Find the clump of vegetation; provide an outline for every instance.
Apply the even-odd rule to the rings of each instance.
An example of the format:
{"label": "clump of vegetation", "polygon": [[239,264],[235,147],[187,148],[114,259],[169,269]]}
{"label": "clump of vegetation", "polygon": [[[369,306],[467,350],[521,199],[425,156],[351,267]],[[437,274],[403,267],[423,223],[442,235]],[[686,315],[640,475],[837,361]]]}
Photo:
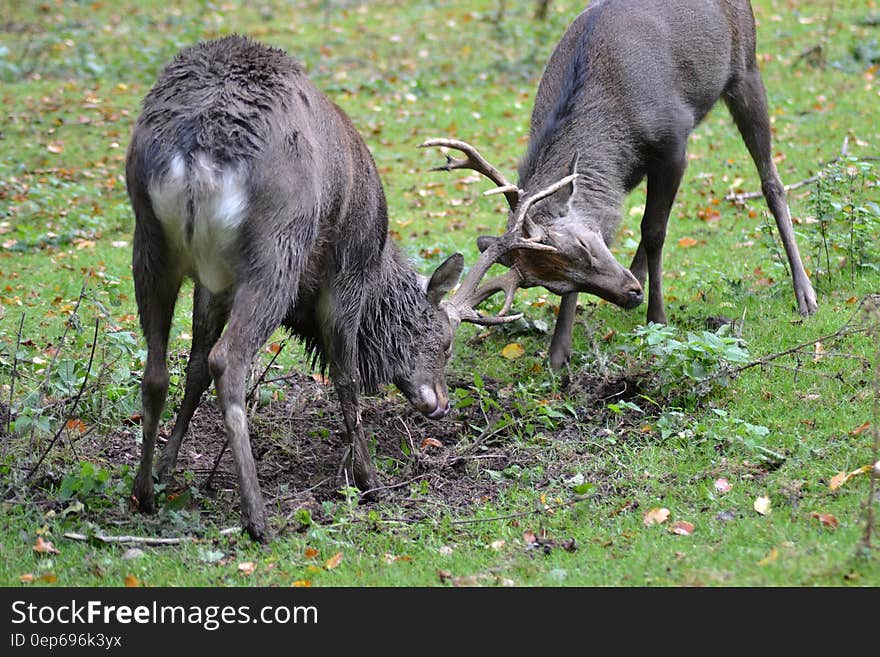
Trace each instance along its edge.
{"label": "clump of vegetation", "polygon": [[834,273],[848,271],[851,282],[858,275],[867,270],[874,272],[880,271],[880,242],[876,239],[880,231],[880,204],[870,199],[870,192],[877,189],[880,178],[872,162],[854,157],[844,157],[829,163],[816,181],[816,186],[809,199],[810,208],[815,218],[815,229],[810,236],[810,242],[814,255],[818,276],[823,276],[830,281]]}

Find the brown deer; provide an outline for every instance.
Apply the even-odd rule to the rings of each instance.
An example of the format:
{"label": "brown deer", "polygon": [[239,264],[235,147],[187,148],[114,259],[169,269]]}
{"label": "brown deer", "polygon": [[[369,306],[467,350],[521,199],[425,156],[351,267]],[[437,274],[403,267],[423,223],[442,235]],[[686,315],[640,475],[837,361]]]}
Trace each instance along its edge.
{"label": "brown deer", "polygon": [[[685,169],[688,136],[720,98],[726,103],[760,174],[763,194],[774,217],[788,259],[799,313],[805,316],[817,311],[816,296],[802,263],[780,177],[773,162],[766,93],[756,59],[755,23],[749,0],[595,0],[572,22],[553,52],[540,81],[531,118],[529,147],[519,166],[519,181],[515,186],[486,162],[473,146],[457,140],[429,140],[424,146],[444,146],[465,152],[466,159],[450,158],[441,169],[474,168],[493,180],[510,204],[507,231],[521,238],[555,247],[555,252],[514,251],[501,260],[511,270],[485,289],[505,289],[509,301],[517,287],[542,286],[563,297],[550,349],[550,365],[558,369],[568,361],[578,292],[589,292],[628,309],[641,304],[645,282],[649,283],[647,321],[666,323],[662,289],[662,252],[670,211]],[[620,265],[608,249],[620,226],[622,199],[647,177],[647,201],[641,224],[641,240],[629,270]],[[534,192],[570,175],[570,182],[538,200]],[[481,251],[495,238],[484,236],[477,241]]]}
{"label": "brown deer", "polygon": [[[202,394],[214,380],[238,477],[244,528],[258,541],[266,538],[265,512],[250,443],[245,406],[245,380],[254,355],[279,325],[302,338],[316,360],[329,369],[339,400],[351,450],[346,472],[365,494],[378,491],[379,483],[361,422],[359,391],[371,392],[385,382],[394,382],[416,410],[438,419],[450,410],[443,368],[451,355],[454,333],[461,321],[488,324],[510,321],[508,317],[483,317],[472,308],[478,281],[501,251],[494,248],[474,266],[452,299],[440,301],[458,282],[464,263],[460,253],[447,258],[428,278],[419,275],[387,236],[387,209],[382,185],[370,152],[347,116],[309,81],[299,64],[281,51],[236,35],[184,48],[164,70],[146,98],[133,131],[126,162],[127,187],[136,219],[133,247],[133,271],[136,299],[148,353],[142,384],[143,438],[141,461],[132,489],[132,504],[147,512],[155,508],[152,466],[158,427],[169,384],[166,351],[175,303],[184,277],[194,279],[193,336],[183,402],[158,466],[159,479],[167,479],[175,469],[177,453]],[[510,248],[549,249],[514,238],[505,241]]]}

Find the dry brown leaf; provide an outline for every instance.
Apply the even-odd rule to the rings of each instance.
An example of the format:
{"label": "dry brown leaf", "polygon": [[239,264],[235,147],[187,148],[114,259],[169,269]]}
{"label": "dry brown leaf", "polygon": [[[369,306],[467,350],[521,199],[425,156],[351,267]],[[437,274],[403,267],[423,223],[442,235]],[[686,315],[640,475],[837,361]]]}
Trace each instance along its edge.
{"label": "dry brown leaf", "polygon": [[46,541],[41,537],[38,536],[35,543],[33,547],[33,551],[38,553],[45,554],[49,553],[56,554],[60,553],[58,549],[56,549],[50,541]]}
{"label": "dry brown leaf", "polygon": [[688,536],[694,533],[695,528],[693,524],[687,521],[679,520],[674,523],[670,528],[671,532],[677,535]]}
{"label": "dry brown leaf", "polygon": [[385,553],[383,558],[384,558],[385,563],[389,565],[398,561],[403,562],[412,562],[412,557],[408,555],[394,555],[389,553]]}
{"label": "dry brown leaf", "polygon": [[293,582],[292,586],[295,587],[309,587],[313,586],[311,580],[297,580]]}
{"label": "dry brown leaf", "polygon": [[811,517],[818,519],[820,523],[833,529],[835,529],[839,526],[839,522],[837,518],[831,514],[825,514],[816,512],[812,512]]}
{"label": "dry brown leaf", "polygon": [[495,550],[497,551],[502,549],[506,543],[507,542],[503,539],[499,539],[494,541],[490,544],[491,549]]}
{"label": "dry brown leaf", "polygon": [[778,550],[774,546],[770,551],[767,556],[759,561],[758,564],[760,566],[765,566],[777,560],[779,556]]}
{"label": "dry brown leaf", "polygon": [[731,491],[731,486],[729,482],[726,478],[717,478],[714,483],[715,490],[721,493],[725,493]]}
{"label": "dry brown leaf", "polygon": [[771,502],[769,498],[765,496],[761,496],[756,498],[753,504],[753,507],[756,512],[762,515],[768,515],[771,511]]}
{"label": "dry brown leaf", "polygon": [[523,347],[517,343],[508,343],[501,351],[501,355],[508,360],[512,360],[520,358],[524,355],[525,351]]}
{"label": "dry brown leaf", "polygon": [[689,248],[698,244],[697,240],[691,237],[684,237],[678,240],[678,245],[683,248]]}
{"label": "dry brown leaf", "polygon": [[339,552],[334,555],[325,561],[324,566],[325,570],[331,570],[339,566],[343,559],[343,553]]}
{"label": "dry brown leaf", "polygon": [[124,581],[125,587],[131,588],[135,588],[140,586],[141,582],[136,576],[130,574],[126,576]]}
{"label": "dry brown leaf", "polygon": [[34,581],[35,577],[32,573],[28,573],[19,576],[19,581],[23,583],[30,583]]}
{"label": "dry brown leaf", "polygon": [[871,424],[869,421],[865,421],[865,422],[851,431],[852,435],[857,436],[861,435],[864,432],[870,428]]}
{"label": "dry brown leaf", "polygon": [[643,522],[645,526],[650,526],[656,524],[661,524],[669,518],[670,512],[668,508],[653,508],[643,514]]}
{"label": "dry brown leaf", "polygon": [[243,562],[238,564],[238,571],[245,575],[251,575],[255,571],[256,567],[255,562]]}
{"label": "dry brown leaf", "polygon": [[847,472],[839,472],[832,477],[829,483],[829,487],[832,492],[840,488],[849,478]]}
{"label": "dry brown leaf", "polygon": [[523,540],[526,544],[528,546],[536,545],[538,541],[537,537],[534,532],[530,530],[526,530],[523,534]]}
{"label": "dry brown leaf", "polygon": [[825,354],[825,349],[821,342],[816,342],[814,348],[814,353],[813,362],[817,363],[822,359],[824,352]]}
{"label": "dry brown leaf", "polygon": [[420,447],[421,450],[425,450],[426,448],[431,446],[440,448],[444,446],[440,441],[434,438],[426,438],[421,442]]}
{"label": "dry brown leaf", "polygon": [[281,344],[276,342],[271,342],[267,348],[267,352],[274,354],[280,353],[281,349]]}
{"label": "dry brown leaf", "polygon": [[312,559],[318,556],[319,552],[315,549],[307,546],[304,550],[304,556],[309,559]]}

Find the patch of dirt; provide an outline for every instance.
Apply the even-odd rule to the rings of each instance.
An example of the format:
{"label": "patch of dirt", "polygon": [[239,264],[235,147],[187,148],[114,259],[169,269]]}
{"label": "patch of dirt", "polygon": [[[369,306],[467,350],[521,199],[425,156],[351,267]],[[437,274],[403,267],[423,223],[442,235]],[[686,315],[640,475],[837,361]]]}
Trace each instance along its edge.
{"label": "patch of dirt", "polygon": [[[575,472],[591,471],[592,454],[588,445],[604,424],[606,402],[636,395],[638,381],[610,380],[579,374],[564,384],[563,394],[579,401],[573,415],[550,428],[537,422],[527,436],[530,419],[523,417],[504,399],[512,394],[510,383],[483,379],[484,393],[501,406],[483,411],[478,403],[455,409],[443,420],[431,420],[416,412],[393,387],[378,396],[361,397],[362,417],[380,477],[387,491],[385,499],[396,504],[395,514],[414,521],[439,513],[457,516],[475,505],[493,500],[505,486],[522,484],[538,490]],[[332,385],[306,374],[290,374],[282,385],[283,398],[250,410],[251,445],[268,511],[277,528],[296,527],[295,511],[306,508],[317,521],[327,519],[322,503],[342,500],[341,489],[348,485],[342,465],[348,453],[340,407]],[[238,524],[237,476],[226,441],[222,415],[213,397],[206,396],[193,418],[179,454],[176,483],[163,492],[167,497],[195,485],[202,490],[201,510],[217,523]],[[130,465],[135,471],[141,455],[134,428],[128,426],[106,436],[95,436],[77,443],[78,459]],[[513,467],[514,473],[532,469],[539,464],[540,481],[519,482],[497,474]],[[590,481],[613,488],[615,476],[603,465],[595,465]],[[518,427],[494,428],[502,413],[508,413]],[[173,426],[173,420],[160,428],[160,451]],[[467,388],[471,382],[449,381],[449,389]],[[188,471],[195,477],[183,485],[183,473]]]}

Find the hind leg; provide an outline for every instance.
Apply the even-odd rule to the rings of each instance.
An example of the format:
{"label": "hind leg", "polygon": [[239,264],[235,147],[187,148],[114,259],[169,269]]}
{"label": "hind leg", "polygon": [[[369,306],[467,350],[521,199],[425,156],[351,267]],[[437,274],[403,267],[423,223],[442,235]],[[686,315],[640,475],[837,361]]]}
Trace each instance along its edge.
{"label": "hind leg", "polygon": [[169,380],[166,362],[167,343],[175,304],[181,281],[178,276],[168,275],[167,256],[164,247],[164,240],[159,236],[149,234],[149,226],[157,227],[150,208],[144,207],[140,213],[135,232],[132,264],[136,298],[142,330],[147,344],[147,357],[141,386],[142,402],[142,440],[140,464],[132,486],[131,501],[134,507],[145,512],[155,512],[155,505],[152,467],[159,422],[165,404]]}
{"label": "hind leg", "polygon": [[170,437],[160,457],[157,470],[160,481],[166,482],[173,474],[176,467],[178,452],[192,417],[211,381],[211,376],[208,365],[208,354],[219,338],[228,315],[228,299],[223,295],[214,295],[197,283],[194,290],[193,313],[193,339],[187,367],[185,393]]}
{"label": "hind leg", "polygon": [[817,309],[816,295],[804,268],[795,237],[783,185],[772,158],[771,134],[768,115],[766,92],[757,66],[753,65],[725,95],[725,100],[760,175],[763,194],[776,223],[790,267],[799,313],[804,316],[812,315]]}

